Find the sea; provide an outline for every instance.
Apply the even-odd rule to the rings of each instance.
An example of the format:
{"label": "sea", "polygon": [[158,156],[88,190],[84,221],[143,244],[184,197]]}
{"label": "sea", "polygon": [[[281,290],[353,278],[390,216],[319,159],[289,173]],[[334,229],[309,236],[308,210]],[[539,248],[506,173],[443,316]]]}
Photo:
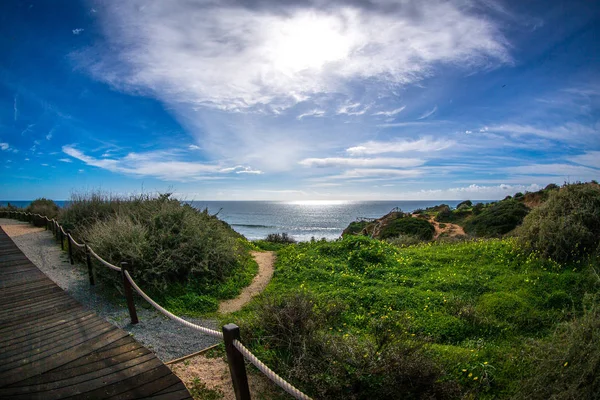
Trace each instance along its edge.
{"label": "sea", "polygon": [[[263,239],[270,233],[286,233],[298,241],[308,241],[312,238],[319,239],[324,238],[328,240],[339,238],[342,232],[351,222],[361,219],[369,219],[378,218],[397,208],[405,212],[409,212],[441,204],[446,204],[454,208],[461,200],[393,201],[328,201],[196,201],[188,202],[194,207],[201,210],[208,209],[209,214],[215,214],[222,220],[230,224],[232,228],[250,240]],[[31,201],[10,201],[10,204],[20,207],[26,207]],[[55,201],[62,208],[68,205],[68,201]],[[0,206],[6,206],[9,201],[0,201]],[[480,202],[488,204],[489,200]],[[473,203],[479,202],[473,199]]]}

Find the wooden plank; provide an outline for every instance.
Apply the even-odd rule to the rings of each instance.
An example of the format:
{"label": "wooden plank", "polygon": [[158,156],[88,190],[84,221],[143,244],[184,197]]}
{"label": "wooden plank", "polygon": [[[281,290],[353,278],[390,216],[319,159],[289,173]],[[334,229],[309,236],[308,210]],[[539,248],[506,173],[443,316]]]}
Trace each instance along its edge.
{"label": "wooden plank", "polygon": [[[44,317],[67,312],[70,312],[70,310],[79,309],[81,308],[81,304],[73,300],[63,303],[59,304],[53,307],[48,309],[44,309],[27,315],[27,319],[30,321],[36,321],[40,318],[44,318]],[[25,321],[21,318],[16,318],[12,320],[8,319],[0,323],[3,326],[9,326],[21,325]]]}
{"label": "wooden plank", "polygon": [[156,394],[160,391],[166,386],[179,384],[181,388],[185,389],[185,387],[181,382],[177,376],[172,373],[168,373],[160,378],[139,386],[128,391],[119,393],[117,396],[119,399],[128,400],[134,399],[143,398]]}
{"label": "wooden plank", "polygon": [[[77,368],[94,363],[101,362],[107,359],[124,360],[134,356],[140,352],[151,352],[136,341],[132,341],[128,336],[91,354],[85,357],[82,357],[72,362],[50,372],[62,373],[70,369]],[[114,346],[115,343],[121,345],[117,346]]]}
{"label": "wooden plank", "polygon": [[43,323],[36,324],[22,329],[17,329],[8,333],[3,334],[0,338],[0,347],[2,347],[4,343],[9,342],[14,343],[19,341],[41,336],[56,329],[63,329],[63,327],[68,327],[68,325],[77,321],[85,319],[96,315],[92,312],[81,309],[74,313],[65,315],[55,315],[54,318]]}
{"label": "wooden plank", "polygon": [[[179,400],[190,399],[190,395],[187,389],[182,385],[183,387],[173,392],[169,392],[162,394],[158,394],[151,396],[145,398],[148,400]],[[115,397],[115,399],[117,398],[119,397]]]}
{"label": "wooden plank", "polygon": [[[75,398],[83,400],[93,400],[100,397],[108,398],[119,395],[124,392],[154,381],[164,376],[172,373],[170,369],[162,364],[155,368],[148,370],[143,364],[132,368],[128,371],[128,378],[124,379],[119,376],[112,376],[106,380],[105,385],[88,391],[86,386],[81,384],[81,392],[74,394],[71,398]],[[97,382],[89,382],[94,384],[95,387]]]}
{"label": "wooden plank", "polygon": [[103,323],[104,321],[93,314],[91,314],[84,318],[78,319],[68,324],[62,324],[46,330],[37,335],[27,335],[17,339],[6,342],[1,345],[3,353],[0,356],[0,361],[3,355],[8,353],[14,349],[19,349],[24,352],[28,346],[34,345],[39,346],[40,341],[49,342],[53,342],[60,337],[64,337],[65,333],[69,333],[73,331],[80,331],[85,328],[99,322]]}
{"label": "wooden plank", "polygon": [[100,318],[91,311],[86,310],[76,301],[50,280],[26,258],[0,227],[0,398],[22,399],[107,398],[137,399],[151,397],[157,399],[171,400],[191,398],[181,381],[149,350],[141,345],[125,332]]}
{"label": "wooden plank", "polygon": [[[75,303],[70,309],[66,309],[63,313],[48,313],[26,322],[22,321],[13,322],[0,325],[0,335],[4,335],[7,332],[12,332],[17,331],[21,329],[27,329],[30,327],[43,324],[62,318],[78,311],[81,311],[82,309],[79,304]],[[76,311],[71,311],[72,307],[76,309]]]}
{"label": "wooden plank", "polygon": [[56,353],[58,353],[90,340],[98,336],[103,333],[117,329],[115,326],[103,324],[102,320],[94,320],[88,325],[80,329],[82,330],[75,329],[62,331],[59,337],[48,341],[43,340],[30,346],[25,346],[21,349],[16,351],[8,351],[2,354],[2,358],[0,358],[0,371],[8,370],[17,365],[23,365],[39,359],[42,359]]}
{"label": "wooden plank", "polygon": [[26,291],[28,292],[14,293],[0,298],[0,306],[5,306],[9,307],[13,303],[28,299],[35,299],[49,294],[58,293],[63,293],[63,291],[60,287],[56,286],[45,286],[37,289]]}
{"label": "wooden plank", "polygon": [[[19,387],[49,383],[101,370],[108,367],[117,365],[137,359],[137,363],[144,361],[139,358],[145,356],[151,358],[155,358],[154,354],[144,347],[138,347],[130,351],[123,351],[110,357],[106,357],[97,361],[75,367],[64,369],[55,369],[42,375],[35,376],[24,381],[18,382],[8,387]],[[67,366],[71,366],[70,362]],[[134,341],[129,344],[134,344]]]}
{"label": "wooden plank", "polygon": [[79,346],[75,346],[62,352],[56,353],[50,356],[40,360],[39,359],[27,364],[19,366],[7,371],[0,372],[0,381],[5,386],[27,379],[31,377],[45,372],[67,363],[84,355],[89,354],[107,344],[126,336],[128,334],[121,330],[117,329],[105,333],[97,337],[93,341],[89,341]]}
{"label": "wooden plank", "polygon": [[[0,397],[43,392],[54,391],[71,386],[83,383],[88,387],[92,387],[91,381],[97,381],[96,384],[100,386],[104,385],[111,375],[120,375],[119,373],[125,370],[139,366],[149,362],[153,365],[157,366],[161,365],[160,361],[154,357],[151,353],[120,363],[116,363],[100,368],[91,369],[89,368],[81,368],[80,373],[66,375],[59,379],[50,382],[29,384],[29,381],[23,381],[9,388],[0,388]],[[144,365],[145,370],[148,367]]]}

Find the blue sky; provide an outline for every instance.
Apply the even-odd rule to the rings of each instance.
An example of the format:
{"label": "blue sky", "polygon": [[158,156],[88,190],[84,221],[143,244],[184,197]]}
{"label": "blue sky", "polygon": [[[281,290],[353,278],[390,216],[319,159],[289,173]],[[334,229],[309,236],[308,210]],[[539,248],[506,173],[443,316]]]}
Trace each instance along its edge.
{"label": "blue sky", "polygon": [[71,193],[100,189],[111,193],[174,192],[187,200],[434,199],[496,199],[518,191],[535,190],[548,184],[600,178],[600,7],[593,1],[509,1],[473,0],[447,1],[276,1],[112,1],[87,2],[49,1],[3,1],[0,5],[0,199],[23,200],[44,197],[67,200]]}

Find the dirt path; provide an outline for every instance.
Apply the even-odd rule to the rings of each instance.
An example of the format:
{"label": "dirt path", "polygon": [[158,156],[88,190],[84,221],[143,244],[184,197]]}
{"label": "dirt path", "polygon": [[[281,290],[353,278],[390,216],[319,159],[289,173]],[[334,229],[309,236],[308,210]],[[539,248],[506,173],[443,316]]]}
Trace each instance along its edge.
{"label": "dirt path", "polygon": [[440,235],[444,233],[451,237],[462,235],[462,236],[466,235],[463,228],[457,224],[449,223],[441,223],[445,226],[440,228],[440,223],[438,222],[432,217],[429,221],[433,224],[435,228],[435,232],[434,239],[437,239]]}
{"label": "dirt path", "polygon": [[274,252],[261,252],[255,251],[251,253],[258,264],[259,270],[251,284],[243,290],[241,294],[236,299],[227,300],[220,303],[218,312],[222,313],[231,313],[239,310],[253,298],[253,297],[262,292],[271,279],[274,269],[275,256]]}
{"label": "dirt path", "polygon": [[[466,234],[463,228],[457,224],[449,223],[440,223],[434,219],[436,217],[430,217],[428,221],[433,225],[435,229],[435,233],[433,239],[438,239],[440,235],[445,234],[450,237],[461,236],[465,236]],[[417,218],[420,216],[417,214],[412,214],[413,217]],[[444,225],[444,227],[441,227],[440,224]]]}

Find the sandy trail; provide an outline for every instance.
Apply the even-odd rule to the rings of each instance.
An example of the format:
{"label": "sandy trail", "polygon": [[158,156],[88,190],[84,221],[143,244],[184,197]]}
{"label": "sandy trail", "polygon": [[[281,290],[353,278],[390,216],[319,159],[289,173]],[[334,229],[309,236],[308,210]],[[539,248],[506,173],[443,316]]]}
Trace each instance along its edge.
{"label": "sandy trail", "polygon": [[435,229],[434,239],[437,239],[441,234],[445,233],[451,237],[462,235],[462,236],[466,235],[463,228],[457,224],[449,223],[442,223],[445,224],[444,228],[440,227],[440,223],[438,222],[432,217],[429,221],[434,225]]}
{"label": "sandy trail", "polygon": [[248,287],[244,288],[241,294],[237,298],[221,302],[218,311],[221,313],[231,313],[239,310],[253,298],[253,297],[262,292],[271,279],[274,271],[275,256],[274,252],[264,252],[252,251],[252,255],[258,264],[259,270],[252,282]]}

